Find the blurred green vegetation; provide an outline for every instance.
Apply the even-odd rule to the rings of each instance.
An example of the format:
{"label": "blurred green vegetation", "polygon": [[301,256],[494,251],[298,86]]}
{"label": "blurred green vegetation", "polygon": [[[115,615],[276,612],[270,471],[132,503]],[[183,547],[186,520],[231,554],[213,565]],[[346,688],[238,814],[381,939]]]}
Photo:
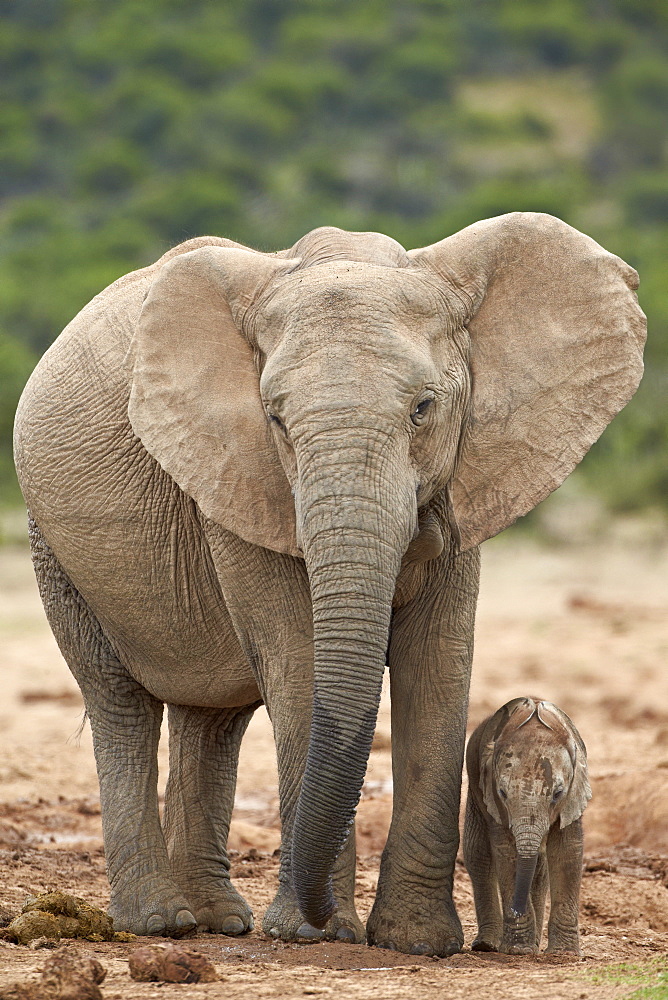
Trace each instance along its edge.
{"label": "blurred green vegetation", "polygon": [[173,244],[200,233],[216,233],[265,250],[289,245],[311,228],[323,224],[387,232],[409,247],[429,244],[480,218],[518,209],[550,211],[633,263],[642,276],[640,299],[650,321],[646,380],[637,396],[585,459],[578,476],[613,510],[635,510],[668,504],[668,300],[665,275],[668,243],[668,7],[663,0],[356,0],[142,0],[0,0],[0,415],[0,503],[19,499],[10,464],[10,426],[18,394],[35,360],[87,299],[119,275],[153,260]]}

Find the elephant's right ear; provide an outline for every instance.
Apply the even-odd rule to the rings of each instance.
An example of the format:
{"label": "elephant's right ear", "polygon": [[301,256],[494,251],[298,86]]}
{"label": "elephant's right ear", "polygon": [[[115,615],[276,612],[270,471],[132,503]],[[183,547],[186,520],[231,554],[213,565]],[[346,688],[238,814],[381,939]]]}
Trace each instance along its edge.
{"label": "elephant's right ear", "polygon": [[503,820],[499,811],[495,792],[494,757],[495,742],[487,742],[481,746],[480,773],[480,789],[482,793],[484,803],[488,813],[498,824],[503,825]]}
{"label": "elephant's right ear", "polygon": [[294,508],[290,488],[271,438],[259,391],[259,375],[255,365],[253,349],[240,330],[246,310],[276,278],[292,269],[296,263],[241,249],[209,246],[178,256],[161,267],[146,297],[134,336],[134,371],[128,412],[132,428],[148,452],[195,502],[206,516],[249,542],[282,552],[296,554]]}
{"label": "elephant's right ear", "polygon": [[494,773],[494,751],[497,743],[510,721],[517,713],[522,712],[518,721],[526,720],[534,712],[535,704],[531,698],[519,697],[508,702],[502,706],[482,724],[483,736],[480,745],[480,757],[479,776],[480,788],[486,808],[494,820],[500,824],[504,823],[499,808],[496,791],[496,777]]}

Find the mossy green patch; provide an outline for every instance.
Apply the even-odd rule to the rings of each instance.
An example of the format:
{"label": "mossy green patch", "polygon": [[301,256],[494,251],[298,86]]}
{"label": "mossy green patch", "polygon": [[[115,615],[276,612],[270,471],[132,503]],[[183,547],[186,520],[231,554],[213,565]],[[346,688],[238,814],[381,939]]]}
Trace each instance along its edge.
{"label": "mossy green patch", "polygon": [[663,957],[649,960],[645,963],[619,963],[600,968],[587,976],[594,985],[608,984],[618,986],[629,986],[629,992],[624,994],[623,1000],[668,1000],[668,958]]}

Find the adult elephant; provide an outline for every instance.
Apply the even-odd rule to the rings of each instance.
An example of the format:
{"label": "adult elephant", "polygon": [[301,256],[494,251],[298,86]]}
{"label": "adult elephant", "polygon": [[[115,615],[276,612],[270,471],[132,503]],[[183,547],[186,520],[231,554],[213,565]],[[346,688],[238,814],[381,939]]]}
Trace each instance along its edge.
{"label": "adult elephant", "polygon": [[[252,926],[251,911],[230,884],[226,845],[240,741],[254,707],[264,701],[273,722],[278,758],[283,841],[279,890],[264,919],[265,931],[288,940],[319,934],[360,942],[365,934],[354,909],[354,816],[368,759],[386,661],[391,677],[395,808],[367,933],[368,942],[414,953],[450,954],[461,947],[463,937],[451,896],[478,574],[478,544],[524,514],[560,484],[639,384],[644,327],[633,269],[583,235],[551,216],[513,213],[476,224],[432,246],[408,252],[384,235],[317,228],[288,251],[267,255],[209,236],[184,243],[152,266],[119,279],[82,310],[42,359],[23,394],[16,425],[16,464],[29,511],[36,574],[50,624],[82,691],[94,738],[115,926],[141,933],[184,933],[193,926],[235,935]],[[163,831],[158,814],[156,750],[164,702],[169,706],[170,766]]]}

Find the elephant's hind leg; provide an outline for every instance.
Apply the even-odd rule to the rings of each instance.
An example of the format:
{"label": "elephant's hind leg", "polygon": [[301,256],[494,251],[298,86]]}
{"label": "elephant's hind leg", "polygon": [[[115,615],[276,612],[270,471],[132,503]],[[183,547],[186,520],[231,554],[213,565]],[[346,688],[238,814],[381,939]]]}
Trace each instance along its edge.
{"label": "elephant's hind leg", "polygon": [[238,935],[254,928],[253,915],[246,902],[231,884],[227,851],[227,839],[235,792],[238,758],[241,741],[256,706],[221,710],[169,705],[170,770],[165,799],[165,830],[172,872],[191,904],[200,930]]}
{"label": "elephant's hind leg", "polygon": [[100,789],[102,820],[107,868],[111,889],[110,911],[116,930],[128,930],[138,934],[184,934],[196,925],[189,903],[172,877],[159,818],[157,792],[157,750],[163,706],[130,676],[115,654],[96,617],[70,581],[33,520],[29,527],[33,560],[43,604],[57,642],[81,690],[92,731]]}

